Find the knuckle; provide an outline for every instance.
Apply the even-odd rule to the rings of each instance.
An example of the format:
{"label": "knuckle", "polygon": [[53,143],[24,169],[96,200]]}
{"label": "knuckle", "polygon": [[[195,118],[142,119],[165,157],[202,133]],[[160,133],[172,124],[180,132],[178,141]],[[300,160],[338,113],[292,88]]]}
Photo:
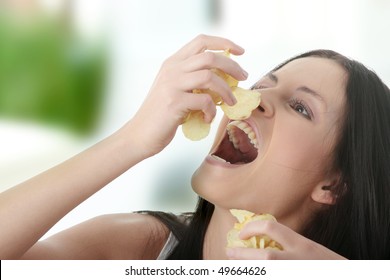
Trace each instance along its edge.
{"label": "knuckle", "polygon": [[201,84],[202,82],[203,86],[205,86],[209,85],[213,79],[213,75],[215,75],[209,70],[203,70],[201,75],[202,75],[201,78]]}
{"label": "knuckle", "polygon": [[173,69],[172,64],[170,60],[165,60],[162,64],[159,71],[159,75],[162,76],[167,76],[171,73],[174,68]]}
{"label": "knuckle", "polygon": [[208,36],[204,34],[200,34],[195,38],[194,42],[198,47],[198,49],[202,50],[200,51],[205,51],[207,47]]}
{"label": "knuckle", "polygon": [[173,55],[168,57],[163,61],[162,66],[162,67],[166,67],[171,65],[172,61],[174,58],[174,56]]}
{"label": "knuckle", "polygon": [[170,86],[172,78],[172,75],[170,69],[164,67],[162,68],[161,68],[156,79],[156,81],[158,81],[160,89],[164,86]]}
{"label": "knuckle", "polygon": [[200,34],[195,37],[195,41],[202,43],[206,41],[208,36],[204,34]]}
{"label": "knuckle", "polygon": [[199,97],[199,109],[203,111],[208,117],[213,118],[213,117],[216,113],[216,109],[212,99],[208,94],[201,94]]}
{"label": "knuckle", "polygon": [[202,54],[205,66],[213,66],[215,63],[216,59],[216,55],[212,52],[205,52]]}
{"label": "knuckle", "polygon": [[202,107],[210,109],[210,108],[214,108],[214,104],[212,98],[209,94],[201,94],[202,102],[201,100],[202,106]]}
{"label": "knuckle", "polygon": [[241,69],[241,67],[238,62],[237,62],[232,59],[231,58],[228,62],[232,64],[233,67],[232,68],[236,70],[238,73]]}
{"label": "knuckle", "polygon": [[263,224],[263,228],[265,232],[268,232],[273,230],[275,226],[275,223],[273,221],[269,220],[264,220]]}
{"label": "knuckle", "polygon": [[168,71],[169,67],[163,63],[163,64],[160,69],[158,75],[158,77],[164,76],[168,75],[169,71],[169,69]]}

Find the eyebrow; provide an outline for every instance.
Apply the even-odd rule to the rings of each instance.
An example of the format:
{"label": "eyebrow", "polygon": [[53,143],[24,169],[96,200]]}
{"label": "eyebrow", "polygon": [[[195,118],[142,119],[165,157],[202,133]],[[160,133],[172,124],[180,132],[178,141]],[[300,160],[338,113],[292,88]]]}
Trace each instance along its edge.
{"label": "eyebrow", "polygon": [[271,80],[276,83],[278,83],[278,77],[271,72],[269,72],[266,76]]}
{"label": "eyebrow", "polygon": [[[308,94],[314,97],[319,100],[325,104],[325,102],[322,96],[318,93],[312,89],[306,86],[301,86],[297,88],[297,91],[300,91]],[[278,83],[278,79],[279,80],[277,76],[271,72],[266,75],[272,82]]]}

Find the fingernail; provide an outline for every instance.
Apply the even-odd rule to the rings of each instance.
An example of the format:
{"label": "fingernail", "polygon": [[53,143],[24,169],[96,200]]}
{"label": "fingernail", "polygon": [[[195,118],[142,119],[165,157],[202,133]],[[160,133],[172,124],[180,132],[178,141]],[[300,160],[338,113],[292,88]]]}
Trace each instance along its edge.
{"label": "fingernail", "polygon": [[237,102],[237,100],[233,94],[232,92],[230,97],[231,101],[231,104],[228,105],[232,106],[235,105]]}
{"label": "fingernail", "polygon": [[245,49],[243,47],[239,46],[237,46],[242,53],[246,52],[245,51]]}
{"label": "fingernail", "polygon": [[246,73],[246,71],[242,69],[242,73],[244,78],[246,79],[249,75],[247,71]]}

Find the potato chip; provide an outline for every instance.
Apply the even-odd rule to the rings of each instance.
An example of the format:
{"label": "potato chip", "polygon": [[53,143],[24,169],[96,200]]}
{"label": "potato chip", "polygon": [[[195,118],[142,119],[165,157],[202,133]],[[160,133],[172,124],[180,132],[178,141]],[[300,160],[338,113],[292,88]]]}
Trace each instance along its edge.
{"label": "potato chip", "polygon": [[253,236],[247,240],[243,240],[239,238],[239,234],[242,229],[247,223],[258,220],[272,220],[276,221],[275,217],[270,214],[263,214],[259,215],[249,211],[236,209],[231,209],[230,211],[233,216],[238,220],[238,223],[235,223],[233,229],[230,230],[227,235],[227,247],[232,248],[238,247],[245,248],[256,248],[261,249],[270,248],[279,250],[283,250],[283,247],[277,242],[266,235],[257,236]]}
{"label": "potato chip", "polygon": [[209,134],[210,128],[210,123],[206,123],[204,120],[204,115],[202,111],[193,111],[188,114],[188,115],[186,119],[182,125],[182,130],[185,136],[186,137],[191,140],[196,141],[200,140],[204,138]]}
{"label": "potato chip", "polygon": [[237,230],[230,230],[227,235],[228,245],[227,245],[229,248],[238,247],[244,248],[249,246],[250,245],[248,241],[249,240],[243,240],[239,238],[239,231]]}
{"label": "potato chip", "polygon": [[[248,118],[253,110],[259,106],[261,100],[259,91],[246,90],[238,87],[238,81],[228,74],[219,69],[212,69],[213,72],[224,80],[232,90],[233,95],[236,97],[237,103],[232,106],[225,105],[220,95],[210,89],[195,89],[191,92],[198,94],[209,94],[212,98],[215,105],[221,106],[226,116],[232,120],[242,120]],[[189,139],[194,141],[204,139],[209,133],[211,125],[203,121],[203,113],[200,111],[194,111],[189,113],[186,119],[183,123],[182,128],[184,135]],[[216,53],[229,57],[231,53],[227,50],[222,53]]]}
{"label": "potato chip", "polygon": [[[230,88],[239,86],[238,85],[238,81],[228,74],[219,69],[211,69],[212,73],[213,72],[221,78],[227,83]],[[214,104],[218,105],[222,105],[223,101],[221,97],[218,93],[213,91],[210,89],[195,89],[191,92],[196,93],[208,94],[212,97]],[[230,57],[230,55],[229,51],[225,51],[221,53],[216,53],[216,54],[225,56]]]}
{"label": "potato chip", "polygon": [[230,209],[231,214],[238,220],[241,225],[243,223],[250,218],[255,215],[254,213],[246,210],[232,209]]}
{"label": "potato chip", "polygon": [[219,69],[213,69],[212,71],[218,75],[220,77],[227,83],[229,87],[237,87],[238,85],[238,81],[228,74]]}
{"label": "potato chip", "polygon": [[248,90],[237,87],[233,87],[232,90],[233,94],[236,98],[237,102],[234,106],[230,106],[224,103],[221,107],[227,117],[232,120],[243,120],[249,118],[253,110],[257,108],[261,101],[261,96],[260,92],[252,90]]}
{"label": "potato chip", "polygon": [[205,89],[203,90],[199,89],[195,89],[194,91],[193,89],[193,93],[202,94],[209,94],[212,98],[215,105],[220,105],[224,102],[219,94],[209,89]]}

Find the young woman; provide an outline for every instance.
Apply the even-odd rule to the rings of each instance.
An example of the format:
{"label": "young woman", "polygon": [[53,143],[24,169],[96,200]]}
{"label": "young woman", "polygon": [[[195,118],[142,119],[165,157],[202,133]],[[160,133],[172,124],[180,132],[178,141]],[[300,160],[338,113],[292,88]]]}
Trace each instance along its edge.
{"label": "young woman", "polygon": [[[227,39],[200,35],[165,61],[145,101],[134,117],[117,132],[84,152],[56,167],[0,194],[0,255],[2,259],[17,258],[34,259],[153,259],[157,258],[200,259],[388,259],[390,255],[390,179],[388,170],[390,150],[390,91],[375,74],[359,63],[331,51],[313,51],[291,59],[271,71],[252,87],[262,92],[262,102],[247,120],[235,123],[223,117],[211,152],[192,177],[193,189],[200,197],[196,212],[178,216],[156,212],[105,215],[82,223],[42,241],[38,241],[52,226],[72,209],[112,180],[139,162],[158,153],[170,143],[178,127],[191,110],[203,110],[205,121],[210,122],[215,116],[216,108],[209,95],[193,94],[192,89],[210,89],[219,93],[226,104],[233,105],[235,101],[227,84],[209,69],[218,68],[239,80],[246,80],[247,74],[235,61],[205,50],[228,50],[235,55],[243,55],[243,49]],[[244,209],[257,213],[272,213],[278,221],[258,221],[250,223],[241,231],[240,238],[245,239],[255,235],[266,234],[283,246],[283,250],[238,248],[226,249],[226,235],[236,221],[228,211],[232,208]]]}

